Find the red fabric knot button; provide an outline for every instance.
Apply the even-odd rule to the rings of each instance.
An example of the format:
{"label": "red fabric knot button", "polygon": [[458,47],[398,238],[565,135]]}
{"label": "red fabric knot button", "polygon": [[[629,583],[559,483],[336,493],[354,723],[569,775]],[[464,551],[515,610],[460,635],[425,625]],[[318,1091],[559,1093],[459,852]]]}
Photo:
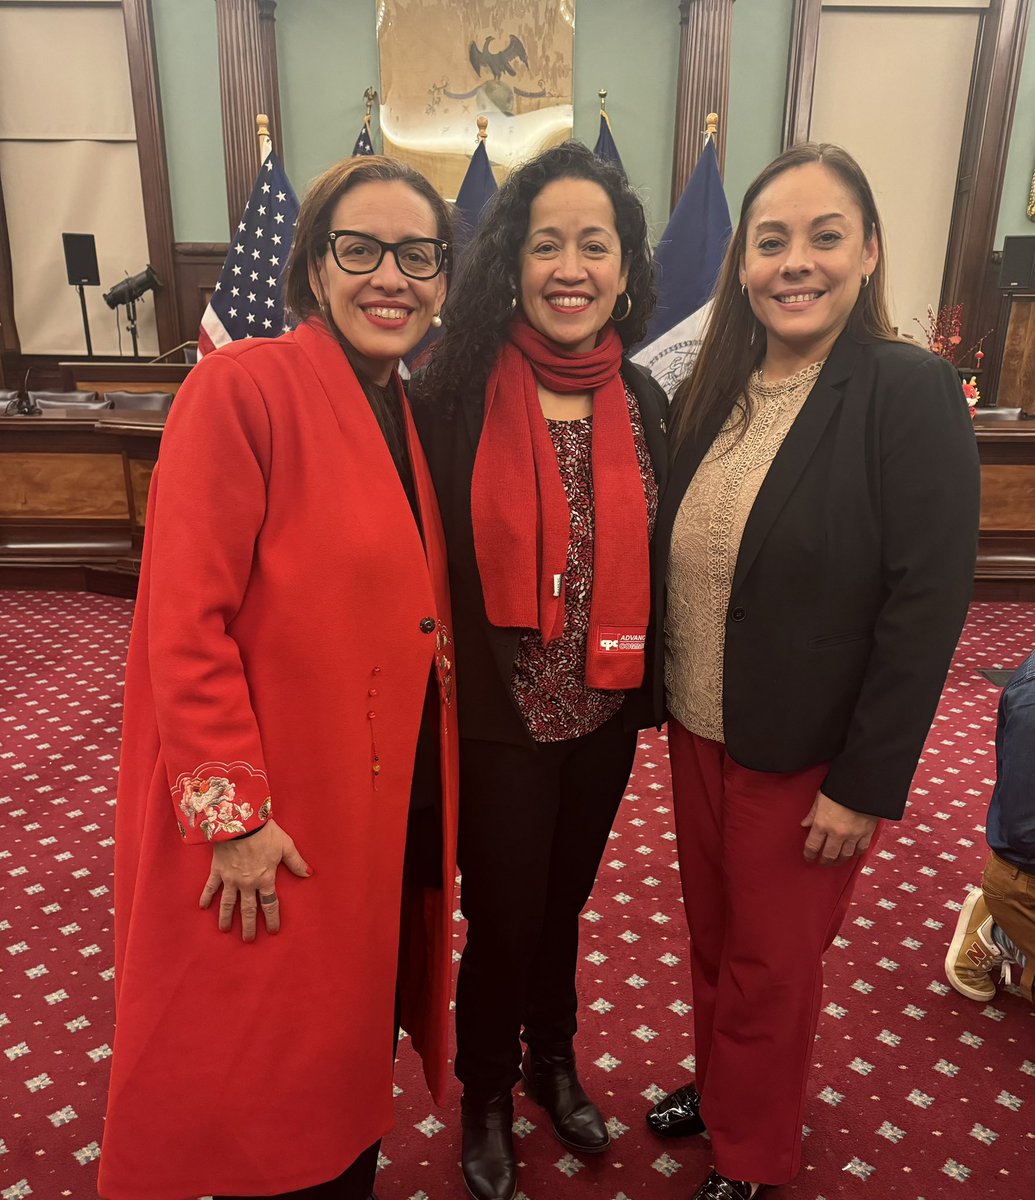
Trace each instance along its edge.
{"label": "red fabric knot button", "polygon": [[367,715],[368,719],[373,720],[376,716],[375,712],[372,710],[370,711],[369,711]]}
{"label": "red fabric knot button", "polygon": [[380,673],[382,668],[379,666],[374,666],[372,669],[372,674],[376,675]]}
{"label": "red fabric knot button", "polygon": [[378,693],[377,689],[373,688],[368,690],[368,696],[373,697],[377,697]]}

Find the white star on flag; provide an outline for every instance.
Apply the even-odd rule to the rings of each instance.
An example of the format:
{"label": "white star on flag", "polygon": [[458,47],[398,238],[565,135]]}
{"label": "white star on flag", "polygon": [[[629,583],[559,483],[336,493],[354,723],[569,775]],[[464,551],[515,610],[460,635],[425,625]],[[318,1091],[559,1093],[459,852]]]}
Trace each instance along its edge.
{"label": "white star on flag", "polygon": [[[243,274],[239,261],[246,256],[257,262],[264,257],[259,247],[270,239],[266,232],[270,216],[285,236],[273,235],[273,244],[289,250],[298,213],[298,201],[280,162],[271,151],[264,160],[251,196],[236,230],[236,236],[202,320],[198,337],[200,354],[205,354],[231,341],[254,336],[275,336],[287,327],[284,314],[284,273],[280,268],[281,261],[287,262],[287,254],[268,258],[270,269],[263,277],[257,269],[249,272],[253,287],[247,293],[247,303],[241,301],[241,288],[233,286],[234,278]],[[250,216],[263,218],[261,225],[249,220]]]}

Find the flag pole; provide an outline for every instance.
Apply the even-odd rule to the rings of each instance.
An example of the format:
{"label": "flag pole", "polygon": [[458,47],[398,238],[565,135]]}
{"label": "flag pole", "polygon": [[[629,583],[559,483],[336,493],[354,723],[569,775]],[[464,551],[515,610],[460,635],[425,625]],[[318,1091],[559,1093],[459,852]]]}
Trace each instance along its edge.
{"label": "flag pole", "polygon": [[256,118],[257,128],[257,135],[259,143],[260,165],[264,162],[272,150],[272,142],[269,129],[269,118],[267,114],[259,113]]}
{"label": "flag pole", "polygon": [[602,88],[598,91],[598,95],[600,103],[600,115],[610,128],[610,123],[608,115],[606,111],[606,101],[608,93],[607,89]]}
{"label": "flag pole", "polygon": [[364,91],[365,109],[364,122],[367,132],[367,136],[371,141],[371,146],[373,146],[372,140],[370,136],[372,116],[372,109],[374,104],[378,99],[378,95],[376,90],[372,86],[368,86]]}
{"label": "flag pole", "polygon": [[709,140],[713,141],[717,143],[717,138],[719,119],[718,114],[713,112],[707,115],[706,120],[706,128],[704,142],[704,147],[707,147]]}
{"label": "flag pole", "polygon": [[481,143],[484,143],[488,136],[487,132],[488,120],[485,116],[479,116],[477,119],[478,133],[478,137]]}

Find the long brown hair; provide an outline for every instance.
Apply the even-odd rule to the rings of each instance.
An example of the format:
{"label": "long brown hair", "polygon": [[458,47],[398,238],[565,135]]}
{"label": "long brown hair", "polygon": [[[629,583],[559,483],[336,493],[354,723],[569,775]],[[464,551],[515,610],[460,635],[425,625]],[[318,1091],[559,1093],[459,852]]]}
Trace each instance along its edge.
{"label": "long brown hair", "polygon": [[752,208],[762,191],[778,176],[787,170],[817,162],[831,170],[852,194],[861,209],[865,239],[876,238],[879,254],[868,285],[861,289],[846,326],[859,341],[898,340],[889,313],[886,291],[887,274],[882,225],[870,184],[856,160],[840,146],[824,143],[801,143],[787,150],[764,168],[745,192],[738,223],[726,252],[713,297],[713,308],[695,365],[674,393],[672,426],[674,450],[688,438],[716,425],[735,403],[747,405],[747,384],[766,354],[766,330],[754,314],[740,284],[739,273],[745,254],[748,224]]}

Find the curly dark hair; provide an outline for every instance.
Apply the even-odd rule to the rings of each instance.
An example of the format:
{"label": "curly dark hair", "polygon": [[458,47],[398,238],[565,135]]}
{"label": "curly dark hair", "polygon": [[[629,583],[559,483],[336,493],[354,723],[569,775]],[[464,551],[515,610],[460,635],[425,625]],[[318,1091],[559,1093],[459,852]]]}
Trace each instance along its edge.
{"label": "curly dark hair", "polygon": [[627,277],[626,293],[633,304],[628,319],[614,325],[626,348],[642,341],[657,301],[655,272],[643,206],[620,169],[597,158],[586,146],[573,140],[545,151],[513,172],[491,201],[473,238],[462,253],[442,315],[444,330],[427,367],[416,382],[415,397],[444,415],[453,413],[457,405],[482,405],[486,383],[514,314],[513,301],[519,290],[519,255],[527,233],[532,203],[546,185],[560,179],[583,179],[599,184],[611,199]]}

